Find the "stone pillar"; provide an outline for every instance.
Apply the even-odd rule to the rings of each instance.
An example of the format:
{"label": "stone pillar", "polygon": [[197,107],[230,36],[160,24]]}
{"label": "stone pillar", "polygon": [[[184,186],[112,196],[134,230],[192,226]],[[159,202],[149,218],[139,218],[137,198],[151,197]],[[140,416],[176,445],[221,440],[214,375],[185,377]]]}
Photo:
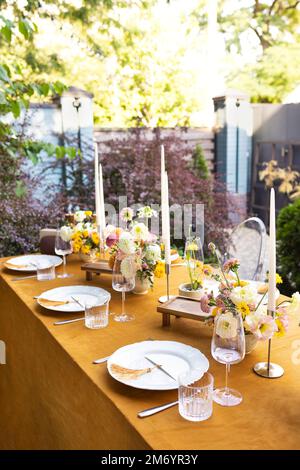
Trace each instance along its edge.
{"label": "stone pillar", "polygon": [[238,91],[230,90],[225,95],[214,98],[215,121],[215,153],[216,171],[220,180],[224,182],[227,188],[233,195],[240,208],[240,215],[236,213],[232,214],[235,223],[246,217],[247,211],[247,197],[250,191],[251,171],[252,139],[252,128],[253,124],[252,111],[248,95]]}

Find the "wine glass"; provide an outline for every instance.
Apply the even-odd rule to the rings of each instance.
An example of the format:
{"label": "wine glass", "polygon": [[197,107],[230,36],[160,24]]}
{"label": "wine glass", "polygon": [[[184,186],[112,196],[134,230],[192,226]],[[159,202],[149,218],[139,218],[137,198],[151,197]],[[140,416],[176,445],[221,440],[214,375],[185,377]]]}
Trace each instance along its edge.
{"label": "wine glass", "polygon": [[187,237],[185,245],[184,260],[188,263],[196,265],[198,261],[203,263],[204,260],[202,244],[200,237],[195,237],[189,236],[191,237]]}
{"label": "wine glass", "polygon": [[56,233],[55,246],[55,253],[60,256],[63,256],[63,273],[58,275],[57,277],[60,278],[67,278],[72,276],[73,275],[66,272],[66,255],[72,253],[72,246],[71,241],[65,241],[61,236],[61,231],[58,229]]}
{"label": "wine glass", "polygon": [[242,397],[241,393],[228,387],[228,376],[230,369],[230,365],[238,363],[244,359],[245,353],[245,337],[242,318],[238,312],[232,311],[227,311],[218,315],[215,319],[214,329],[211,346],[211,352],[214,359],[218,362],[226,365],[226,378],[225,387],[221,388],[215,389],[213,397],[215,402],[224,406],[235,406],[242,402]]}
{"label": "wine glass", "polygon": [[202,271],[204,260],[202,245],[200,237],[187,237],[185,245],[184,259],[187,267],[188,273],[190,280],[192,289],[197,290],[201,281],[202,275]]}
{"label": "wine glass", "polygon": [[120,322],[127,322],[132,320],[135,318],[134,315],[129,314],[125,312],[125,293],[134,289],[135,285],[135,272],[134,261],[131,256],[127,256],[127,257],[120,260],[116,258],[113,269],[112,278],[112,286],[115,291],[122,292],[122,311],[120,315],[114,315],[114,320]]}

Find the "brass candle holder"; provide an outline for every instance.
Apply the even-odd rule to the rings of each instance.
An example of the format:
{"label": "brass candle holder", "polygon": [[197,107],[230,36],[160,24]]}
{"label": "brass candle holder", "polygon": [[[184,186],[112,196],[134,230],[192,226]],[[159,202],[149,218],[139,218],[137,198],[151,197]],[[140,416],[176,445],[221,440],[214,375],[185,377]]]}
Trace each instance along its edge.
{"label": "brass candle holder", "polygon": [[[268,344],[268,357],[267,362],[260,362],[256,364],[253,368],[253,371],[259,376],[266,378],[272,379],[281,377],[284,373],[284,369],[279,365],[271,362],[271,343],[272,343],[271,339],[269,339]],[[270,315],[274,318],[275,313],[271,311],[268,310],[268,315]]]}

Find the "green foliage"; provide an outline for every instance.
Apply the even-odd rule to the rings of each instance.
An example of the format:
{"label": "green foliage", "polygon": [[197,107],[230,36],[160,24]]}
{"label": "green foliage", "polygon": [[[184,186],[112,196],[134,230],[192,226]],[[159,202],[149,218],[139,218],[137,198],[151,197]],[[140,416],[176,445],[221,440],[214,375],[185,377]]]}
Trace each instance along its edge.
{"label": "green foliage", "polygon": [[[242,0],[218,0],[218,26],[224,39],[227,52],[226,62],[227,70],[227,87],[236,88],[249,93],[253,102],[277,103],[282,101],[285,96],[296,87],[300,81],[300,36],[299,32],[300,16],[300,0],[252,0],[248,1]],[[198,8],[195,13],[198,23],[202,27],[207,24],[206,12],[204,8]]]}
{"label": "green foliage", "polygon": [[278,258],[279,271],[282,276],[287,287],[286,294],[290,294],[296,290],[300,291],[300,259],[299,255],[300,237],[300,198],[293,203],[281,209],[277,219]]}
{"label": "green foliage", "polygon": [[[33,141],[26,136],[26,132],[21,119],[26,114],[31,100],[43,100],[54,94],[61,94],[66,86],[57,80],[53,82],[40,81],[31,81],[24,77],[22,61],[18,61],[9,52],[0,65],[0,155],[1,161],[5,160],[8,168],[7,176],[1,183],[1,194],[4,195],[6,184],[11,183],[12,179],[16,179],[15,193],[21,198],[24,193],[24,188],[17,179],[20,171],[20,164],[23,157],[29,157],[34,164],[38,161],[41,151],[46,152],[49,156],[54,155],[61,159],[66,155],[73,158],[76,156],[76,149],[70,148],[57,147],[46,143]],[[16,44],[31,41],[37,29],[35,24],[23,17],[13,22],[0,15],[0,39],[8,44],[8,52],[12,47],[12,41]],[[27,4],[32,6],[36,2],[30,2]],[[16,119],[19,125],[15,126]]]}
{"label": "green foliage", "polygon": [[273,46],[267,49],[259,60],[254,64],[246,66],[241,70],[232,71],[229,77],[229,82],[231,87],[242,89],[248,92],[252,98],[252,102],[280,103],[288,93],[292,91],[300,81],[300,43],[287,45],[281,44]]}
{"label": "green foliage", "polygon": [[198,144],[193,152],[192,157],[192,167],[194,171],[194,172],[199,178],[203,179],[207,179],[209,176],[209,171],[206,159],[202,148],[200,144]]}

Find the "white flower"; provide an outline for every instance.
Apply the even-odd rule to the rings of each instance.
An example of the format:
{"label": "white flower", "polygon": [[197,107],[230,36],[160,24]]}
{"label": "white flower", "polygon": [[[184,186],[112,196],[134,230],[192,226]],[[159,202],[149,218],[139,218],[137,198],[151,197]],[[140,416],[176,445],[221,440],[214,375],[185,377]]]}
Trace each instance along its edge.
{"label": "white flower", "polygon": [[108,224],[104,229],[104,235],[106,239],[111,233],[115,232],[116,228],[114,225]]}
{"label": "white flower", "polygon": [[74,215],[74,218],[76,222],[83,222],[85,220],[86,216],[85,211],[76,211]]}
{"label": "white flower", "polygon": [[157,211],[153,210],[150,206],[145,206],[140,209],[139,209],[138,213],[138,217],[141,218],[146,218],[157,217]]}
{"label": "white flower", "polygon": [[238,325],[237,323],[237,319],[234,317],[232,312],[227,312],[225,313],[220,315],[217,321],[216,332],[219,337],[226,339],[235,338],[237,334],[237,329]]}
{"label": "white flower", "polygon": [[292,300],[288,306],[287,307],[287,313],[290,314],[295,314],[299,312],[300,312],[300,294],[297,290],[292,296]]}
{"label": "white flower", "polygon": [[126,222],[130,222],[133,218],[134,213],[132,209],[128,207],[126,207],[121,210],[120,215],[121,220],[122,220]]}
{"label": "white flower", "polygon": [[73,229],[71,227],[67,226],[62,226],[60,229],[60,236],[63,241],[68,242],[70,241],[73,233]]}
{"label": "white flower", "polygon": [[133,254],[134,254],[136,250],[136,246],[132,237],[130,233],[126,232],[123,232],[120,237],[119,241],[118,242],[118,247],[123,253],[128,255]]}
{"label": "white flower", "polygon": [[128,257],[125,257],[121,262],[120,269],[123,276],[127,279],[134,278],[136,274],[136,266],[132,259]]}
{"label": "white flower", "polygon": [[77,231],[82,232],[85,228],[83,223],[77,223],[75,227],[75,231]]}
{"label": "white flower", "polygon": [[245,302],[249,305],[256,305],[257,303],[257,291],[255,287],[250,285],[247,285],[243,287],[240,286],[233,288],[230,294],[230,298],[235,305],[237,305],[241,302]]}
{"label": "white flower", "polygon": [[152,245],[148,245],[145,251],[145,257],[148,262],[156,263],[161,257],[161,250],[159,246],[154,244]]}
{"label": "white flower", "polygon": [[147,227],[144,223],[136,223],[133,227],[131,232],[134,238],[139,241],[146,241],[149,235],[149,231]]}
{"label": "white flower", "polygon": [[256,336],[260,340],[269,340],[277,330],[277,326],[275,320],[269,315],[263,313],[263,310],[254,313],[246,316],[244,323],[245,330],[250,332]]}

